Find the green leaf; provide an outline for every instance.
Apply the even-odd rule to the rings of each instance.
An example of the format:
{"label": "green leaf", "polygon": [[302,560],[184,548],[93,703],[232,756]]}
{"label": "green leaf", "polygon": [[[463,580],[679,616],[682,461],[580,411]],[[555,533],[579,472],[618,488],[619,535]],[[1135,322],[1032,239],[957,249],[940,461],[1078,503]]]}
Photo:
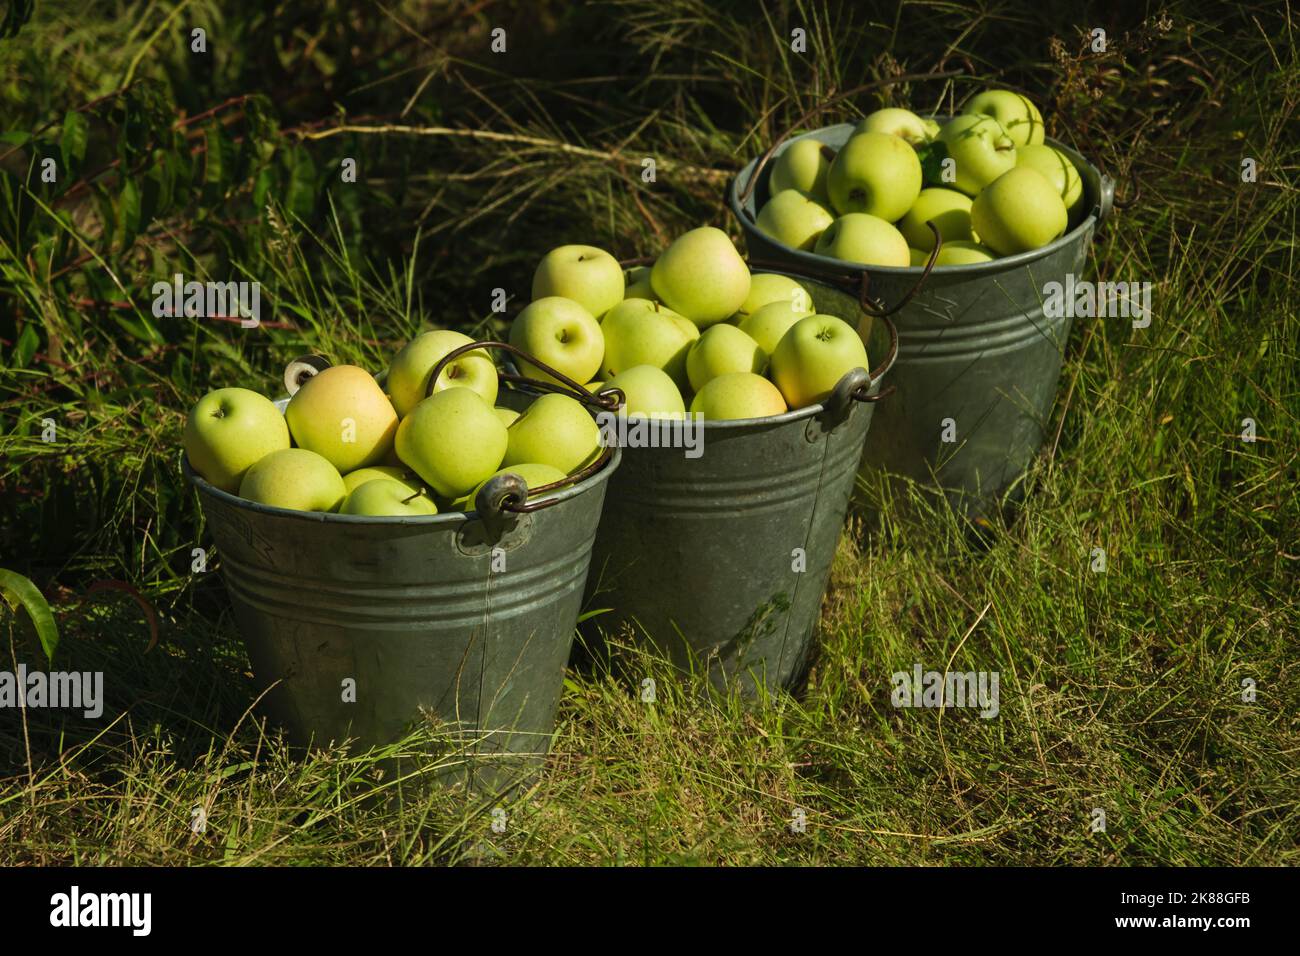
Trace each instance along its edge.
{"label": "green leaf", "polygon": [[141,190],[134,179],[129,179],[123,184],[118,203],[118,222],[120,229],[120,244],[119,249],[124,251],[132,245],[138,233],[141,223]]}
{"label": "green leaf", "polygon": [[268,197],[274,189],[278,181],[277,172],[273,166],[267,166],[260,171],[255,181],[253,192],[253,202],[259,216],[263,214]]}
{"label": "green leaf", "polygon": [[289,181],[286,193],[285,204],[289,212],[303,219],[309,218],[315,206],[316,196],[316,167],[308,151],[300,145],[292,149]]}
{"label": "green leaf", "polygon": [[142,186],[142,206],[140,228],[144,229],[156,218],[165,214],[171,208],[172,198],[172,181],[169,168],[162,153],[155,152],[156,160],[146,174]]}
{"label": "green leaf", "polygon": [[142,341],[158,344],[166,344],[166,339],[158,328],[145,312],[140,312],[133,318],[124,313],[115,310],[113,318],[117,325],[134,337]]}
{"label": "green leaf", "polygon": [[13,355],[13,360],[15,367],[27,367],[39,344],[39,338],[34,325],[28,324],[24,328],[16,343]]}
{"label": "green leaf", "polygon": [[115,199],[102,184],[96,183],[91,186],[92,199],[102,227],[102,235],[108,239],[115,235],[117,230],[117,216],[118,208]]}
{"label": "green leaf", "polygon": [[946,144],[936,140],[917,147],[917,154],[921,164],[924,183],[929,186],[946,186],[951,187],[951,183],[946,183],[943,179],[943,161],[948,158],[948,152]]}
{"label": "green leaf", "polygon": [[174,143],[171,151],[167,152],[163,161],[166,167],[171,184],[171,201],[178,206],[183,206],[188,202],[194,175],[194,164],[183,144]]}
{"label": "green leaf", "polygon": [[280,142],[279,131],[279,123],[270,100],[264,94],[255,94],[245,103],[245,116],[248,122],[249,132],[249,140],[253,145],[253,154],[258,162],[266,163],[272,158]]}
{"label": "green leaf", "polygon": [[81,168],[87,149],[89,130],[89,124],[84,114],[70,111],[65,114],[61,142],[61,148],[64,170],[64,182],[70,182]]}
{"label": "green leaf", "polygon": [[59,641],[58,631],[50,607],[37,587],[26,577],[5,569],[0,569],[0,593],[16,614],[19,606],[24,608],[32,621],[48,660],[52,662],[54,653]]}
{"label": "green leaf", "polygon": [[211,201],[219,200],[224,195],[225,187],[233,181],[236,172],[237,158],[234,146],[217,123],[208,128],[205,138],[206,144],[204,179],[205,196]]}

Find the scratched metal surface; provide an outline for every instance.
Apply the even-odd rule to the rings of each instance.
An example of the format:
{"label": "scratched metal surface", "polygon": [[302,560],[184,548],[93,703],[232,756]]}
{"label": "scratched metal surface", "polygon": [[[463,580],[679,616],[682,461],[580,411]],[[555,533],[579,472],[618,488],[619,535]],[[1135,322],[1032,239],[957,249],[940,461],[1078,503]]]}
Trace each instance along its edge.
{"label": "scratched metal surface", "polygon": [[[706,423],[702,456],[692,460],[674,448],[624,448],[620,470],[611,480],[588,579],[588,606],[610,610],[584,627],[596,647],[609,647],[608,634],[649,643],[682,668],[704,668],[713,686],[753,696],[763,688],[789,687],[799,676],[809,654],[839,535],[843,526],[865,437],[878,406],[849,400],[842,418],[820,404],[769,419]],[[861,313],[855,297],[805,279],[819,311],[856,323]],[[884,375],[869,388],[874,395],[892,379],[882,363],[889,337],[877,334],[869,345],[869,359]]]}
{"label": "scratched metal surface", "polygon": [[[241,636],[247,648],[265,712],[301,746],[353,739],[363,747],[390,743],[426,711],[445,724],[447,743],[472,755],[447,777],[493,788],[536,766],[549,748],[555,713],[580,609],[596,528],[614,462],[579,485],[560,493],[558,505],[512,519],[498,536],[487,533],[482,522],[464,514],[375,519],[270,508],[221,492],[183,466],[196,487],[213,538]],[[355,681],[355,702],[344,700],[344,681]]]}

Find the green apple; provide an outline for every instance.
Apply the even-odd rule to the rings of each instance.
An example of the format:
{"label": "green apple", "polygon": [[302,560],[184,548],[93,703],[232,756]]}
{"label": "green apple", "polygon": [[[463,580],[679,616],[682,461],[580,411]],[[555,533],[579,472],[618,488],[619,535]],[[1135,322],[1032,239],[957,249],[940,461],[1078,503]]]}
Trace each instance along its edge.
{"label": "green apple", "polygon": [[975,198],[971,213],[973,227],[983,243],[1000,255],[1007,256],[1041,247],[1061,235],[1067,226],[1068,218],[1064,201],[1054,185],[1032,167],[1022,166],[1009,170],[988,186]]}
{"label": "green apple", "polygon": [[1017,165],[1035,169],[1047,178],[1059,191],[1066,206],[1069,222],[1075,222],[1077,215],[1082,208],[1083,192],[1082,179],[1072,161],[1061,150],[1042,144],[1032,144],[1017,148]]}
{"label": "green apple", "polygon": [[552,393],[540,396],[527,407],[508,429],[508,445],[502,464],[506,466],[528,462],[550,465],[567,474],[590,462],[600,453],[600,431],[594,419],[582,403],[567,395]]}
{"label": "green apple", "polygon": [[650,279],[651,273],[651,266],[638,266],[629,270],[626,275],[626,285],[624,293],[624,299],[639,299],[654,300],[654,294]]}
{"label": "green apple", "polygon": [[929,260],[930,253],[909,247],[910,265],[913,267],[924,267]]}
{"label": "green apple", "polygon": [[820,402],[829,396],[843,375],[855,368],[869,369],[866,350],[856,330],[841,319],[829,315],[817,314],[800,319],[786,332],[771,357],[770,376],[792,410]]}
{"label": "green apple", "polygon": [[895,136],[914,146],[926,142],[931,138],[924,122],[914,113],[908,110],[899,108],[884,108],[871,113],[858,123],[854,130],[854,135],[869,132],[876,132]]}
{"label": "green apple", "polygon": [[676,239],[659,257],[652,269],[652,284],[657,298],[669,308],[703,328],[727,320],[744,303],[749,291],[751,279],[748,268],[729,237],[719,229],[705,226],[691,230]]}
{"label": "green apple", "polygon": [[783,414],[788,410],[782,394],[772,382],[760,375],[749,372],[734,372],[720,375],[707,382],[695,396],[691,404],[691,412],[700,414],[707,420],[727,420],[759,418]]}
{"label": "green apple", "polygon": [[[435,330],[420,334],[405,345],[391,363],[386,380],[386,388],[398,415],[404,417],[425,397],[430,376],[437,363],[452,350],[474,342],[469,336],[450,330]],[[444,368],[434,388],[435,392],[448,388],[461,386],[468,387],[479,393],[489,405],[495,401],[498,389],[498,374],[492,359],[487,350],[474,350],[458,357]]]}
{"label": "green apple", "polygon": [[815,253],[845,261],[882,266],[909,266],[908,242],[894,225],[875,216],[863,213],[849,213],[836,220],[825,230],[815,246]]}
{"label": "green apple", "polygon": [[960,191],[974,198],[985,186],[1016,165],[1015,143],[998,122],[991,117],[971,114],[956,117],[943,127],[939,137],[954,165],[954,185]]}
{"label": "green apple", "polygon": [[823,205],[830,201],[826,189],[826,179],[834,153],[829,146],[814,138],[807,137],[795,141],[784,147],[774,159],[768,185],[768,194],[773,196],[782,191],[792,189],[802,192]]}
{"label": "green apple", "polygon": [[290,435],[284,417],[275,404],[264,396],[244,388],[223,388],[208,393],[196,403],[190,412],[184,429],[183,446],[190,465],[198,474],[216,487],[231,494],[237,493],[242,479],[249,468],[267,454],[290,447]]}
{"label": "green apple", "polygon": [[[580,383],[588,381],[598,372],[604,352],[604,341],[600,326],[589,310],[574,300],[557,296],[538,298],[524,308],[515,319],[510,330],[510,343]],[[527,362],[520,360],[519,364],[524,375],[544,381],[559,382],[556,378]]]}
{"label": "green apple", "polygon": [[532,490],[562,480],[567,477],[566,473],[550,465],[542,463],[519,463],[501,468],[478,485],[464,497],[453,502],[453,507],[457,510],[471,510],[475,508],[478,493],[491,478],[506,474],[514,474],[523,479],[529,491],[526,499],[531,500],[537,496]]}
{"label": "green apple", "polygon": [[596,247],[587,245],[567,245],[552,250],[543,257],[535,272],[532,287],[532,298],[536,300],[548,297],[563,297],[579,303],[594,317],[600,317],[625,297],[625,283],[623,269],[612,255]]}
{"label": "green apple", "polygon": [[927,188],[922,190],[912,207],[897,225],[911,248],[927,252],[935,246],[933,233],[926,223],[933,220],[945,243],[954,240],[968,240],[972,239],[970,218],[971,198],[956,190],[941,188]]}
{"label": "green apple", "polygon": [[964,265],[991,261],[998,257],[994,251],[977,242],[964,240],[943,243],[936,261],[936,267]]}
{"label": "green apple", "polygon": [[605,382],[598,380],[584,384],[584,387],[589,394],[598,394],[605,386]]}
{"label": "green apple", "polygon": [[343,480],[336,468],[320,455],[304,448],[286,448],[268,454],[247,470],[240,484],[239,496],[265,505],[301,511],[333,512],[337,510],[347,494]]}
{"label": "green apple", "polygon": [[770,356],[787,330],[803,317],[814,313],[809,300],[809,308],[803,309],[797,308],[795,302],[789,299],[782,299],[766,304],[740,323],[739,329],[753,339],[766,356]]}
{"label": "green apple", "polygon": [[1043,143],[1045,136],[1045,131],[1041,115],[1037,107],[1026,97],[1021,94],[1006,90],[988,90],[980,93],[970,99],[963,107],[963,114],[989,116],[998,121],[1017,146]]}
{"label": "green apple", "polygon": [[358,469],[343,475],[344,486],[350,493],[362,484],[370,481],[383,479],[397,482],[405,487],[408,495],[421,491],[423,487],[418,478],[410,469],[404,466],[379,465]]}
{"label": "green apple", "polygon": [[827,175],[827,186],[833,208],[840,214],[867,213],[892,223],[902,217],[915,201],[922,187],[922,169],[915,150],[900,137],[878,132],[867,132],[852,136],[836,156]]}
{"label": "green apple", "polygon": [[641,416],[651,418],[676,418],[685,415],[685,405],[681,392],[668,374],[654,366],[644,365],[627,369],[605,382],[604,389],[619,388],[625,399],[622,407],[628,416]]}
{"label": "green apple", "polygon": [[835,219],[831,212],[805,194],[795,190],[784,190],[774,195],[762,208],[756,220],[756,226],[762,232],[779,242],[796,249],[811,249],[822,232]]}
{"label": "green apple", "polygon": [[803,312],[812,313],[816,311],[812,298],[805,287],[795,280],[787,276],[775,273],[757,273],[752,276],[750,291],[734,318],[738,324],[743,325],[744,320],[764,306],[780,300],[790,303],[792,307]]}
{"label": "green apple", "polygon": [[601,368],[601,375],[607,379],[628,368],[639,365],[652,365],[666,371],[681,388],[687,381],[685,364],[692,342],[699,338],[700,332],[695,324],[657,303],[643,299],[627,299],[609,311],[601,325],[605,341],[605,350]]}
{"label": "green apple", "polygon": [[469,388],[453,388],[437,392],[417,405],[400,423],[396,438],[396,450],[401,461],[416,472],[437,494],[447,498],[462,496],[501,466],[508,444],[507,428],[479,394]]}
{"label": "green apple", "polygon": [[307,380],[292,397],[285,411],[286,422],[297,446],[320,454],[342,473],[380,462],[391,448],[398,423],[398,416],[390,400],[370,373],[357,366],[340,365],[327,368]]}
{"label": "green apple", "polygon": [[753,338],[735,325],[721,324],[705,330],[698,341],[691,346],[686,362],[689,381],[692,388],[698,392],[710,380],[720,375],[736,372],[762,373],[767,366],[768,356]]}
{"label": "green apple", "polygon": [[433,515],[437,513],[436,505],[430,496],[421,489],[412,492],[404,483],[383,477],[365,482],[349,493],[339,510],[343,514],[370,516],[393,516],[412,517]]}
{"label": "green apple", "polygon": [[938,138],[941,128],[939,123],[933,119],[925,118],[922,122],[926,132],[927,141],[932,141]]}

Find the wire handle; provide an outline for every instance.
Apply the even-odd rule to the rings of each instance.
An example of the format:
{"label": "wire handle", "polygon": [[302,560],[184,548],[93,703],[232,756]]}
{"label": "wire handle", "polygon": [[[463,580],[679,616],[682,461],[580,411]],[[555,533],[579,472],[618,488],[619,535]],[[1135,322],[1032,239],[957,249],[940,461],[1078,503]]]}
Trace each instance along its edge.
{"label": "wire handle", "polygon": [[[488,524],[498,523],[502,513],[527,514],[552,506],[559,501],[555,497],[531,502],[530,497],[577,484],[599,471],[612,458],[612,449],[603,446],[599,455],[587,465],[560,480],[530,488],[521,476],[508,472],[490,479],[475,497],[475,507]],[[448,364],[463,354],[493,348],[504,350],[525,362],[560,380],[558,384],[498,370],[498,380],[514,383],[525,383],[540,390],[569,395],[588,407],[605,411],[615,411],[626,399],[621,389],[613,388],[594,394],[561,372],[509,343],[495,340],[482,340],[460,346],[447,353],[434,365],[425,388],[425,397],[432,395],[437,381]]]}
{"label": "wire handle", "polygon": [[859,306],[864,313],[875,318],[884,318],[894,315],[906,306],[922,289],[936,264],[943,242],[943,237],[933,221],[926,221],[934,236],[934,247],[915,284],[890,308],[870,296],[871,274],[867,266],[854,267],[847,264],[842,272],[835,272],[831,266],[817,270],[803,265],[793,266],[786,262],[752,258],[748,260],[750,267],[804,277],[836,286],[857,297]]}
{"label": "wire handle", "polygon": [[907,74],[871,82],[831,96],[805,113],[762,154],[742,192],[739,196],[739,203],[742,207],[750,198],[762,172],[780,146],[784,144],[796,130],[800,129],[810,120],[828,108],[852,96],[858,95],[877,87],[895,85],[908,82],[951,78],[964,75],[968,72],[962,68],[925,73]]}

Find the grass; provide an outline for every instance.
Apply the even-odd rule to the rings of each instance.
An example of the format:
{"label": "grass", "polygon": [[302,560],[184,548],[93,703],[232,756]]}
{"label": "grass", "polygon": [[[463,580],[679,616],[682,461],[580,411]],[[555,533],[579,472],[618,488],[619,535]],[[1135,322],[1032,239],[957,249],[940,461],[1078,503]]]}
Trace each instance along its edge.
{"label": "grass", "polygon": [[[335,186],[311,212],[222,206],[237,254],[213,242],[216,223],[174,220],[146,235],[120,278],[136,304],[180,256],[218,277],[246,269],[262,281],[283,325],[248,335],[226,323],[163,330],[163,341],[144,341],[93,304],[95,261],[56,281],[30,249],[0,248],[0,340],[38,328],[38,353],[25,363],[5,344],[0,401],[0,563],[40,582],[60,613],[59,668],[105,671],[104,718],[0,711],[0,862],[11,864],[912,864],[1289,865],[1297,863],[1300,636],[1300,320],[1295,316],[1297,179],[1291,142],[1300,93],[1290,9],[1177,4],[1147,20],[1109,24],[1110,51],[1087,53],[1075,4],[1023,14],[1014,6],[723,5],[679,1],[505,7],[411,2],[374,8],[370,19],[328,6],[191,5],[218,37],[266,33],[283,39],[274,62],[226,42],[212,65],[197,67],[159,25],[178,3],[121,3],[102,15],[62,2],[38,3],[36,21],[0,48],[0,91],[7,112],[30,129],[117,87],[125,76],[165,78],[175,107],[192,114],[240,93],[274,89],[281,122],[322,167],[352,149],[377,197],[354,215]],[[680,230],[705,222],[729,226],[719,195],[725,178],[831,90],[940,65],[973,67],[979,80],[894,87],[891,100],[855,99],[844,115],[893,101],[929,110],[993,81],[1032,90],[1056,135],[1141,192],[1097,237],[1088,276],[1155,282],[1151,328],[1111,319],[1074,323],[1048,447],[1027,478],[1028,507],[973,548],[950,516],[925,511],[868,529],[855,516],[840,543],[807,688],[749,704],[702,695],[698,684],[643,655],[633,667],[657,680],[654,704],[599,671],[570,670],[546,773],[526,791],[499,802],[397,785],[436,731],[425,727],[383,752],[295,755],[258,718],[249,668],[217,573],[191,574],[192,549],[210,542],[177,460],[184,411],[210,386],[236,384],[273,392],[284,360],[309,348],[376,367],[413,332],[431,323],[499,334],[491,289],[522,299],[535,259],[560,242],[595,241],[621,256],[652,254]],[[893,708],[889,676],[920,661],[928,669],[999,671],[1001,715]],[[159,610],[162,640],[152,650],[141,611],[115,591],[80,600],[99,579],[129,581]],[[29,633],[8,627],[5,657],[33,660]],[[816,57],[790,53],[789,25],[803,24]],[[87,203],[68,226],[93,243],[95,209]],[[513,44],[505,57],[484,52],[500,24]],[[58,422],[58,448],[40,441],[43,418]],[[1241,158],[1258,159],[1258,182],[1240,182]],[[644,156],[659,159],[656,183],[639,180]],[[1106,549],[1106,572],[1090,570],[1096,547]],[[1244,418],[1255,420],[1257,441],[1241,440]]]}

